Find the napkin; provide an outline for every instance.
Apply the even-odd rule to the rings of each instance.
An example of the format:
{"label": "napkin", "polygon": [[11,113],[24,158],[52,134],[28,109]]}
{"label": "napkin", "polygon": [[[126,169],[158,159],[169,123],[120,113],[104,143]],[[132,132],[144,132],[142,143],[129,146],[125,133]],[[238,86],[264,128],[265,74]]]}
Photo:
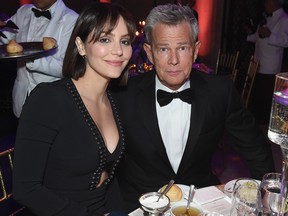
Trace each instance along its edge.
{"label": "napkin", "polygon": [[10,20],[6,23],[4,24],[6,25],[0,26],[0,28],[8,27],[9,28],[15,29],[19,29],[19,28],[13,21]]}
{"label": "napkin", "polygon": [[[195,190],[194,198],[193,201],[199,205],[201,205],[218,200],[226,197],[226,195],[216,187],[214,186],[210,186],[208,187],[202,188]],[[187,200],[188,194],[188,192],[185,193],[185,197]]]}

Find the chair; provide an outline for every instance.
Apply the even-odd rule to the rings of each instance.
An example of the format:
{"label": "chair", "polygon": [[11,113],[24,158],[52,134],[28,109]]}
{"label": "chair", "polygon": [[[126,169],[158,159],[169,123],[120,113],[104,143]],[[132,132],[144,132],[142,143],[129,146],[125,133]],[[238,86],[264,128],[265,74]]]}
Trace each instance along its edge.
{"label": "chair", "polygon": [[1,152],[0,153],[0,187],[1,185],[0,194],[0,215],[7,215],[11,216],[16,215],[21,212],[24,208],[24,207],[19,204],[15,201],[13,200],[12,195],[12,177],[13,163],[12,158],[14,150],[14,148],[12,148]]}
{"label": "chair", "polygon": [[239,51],[232,53],[227,53],[221,52],[221,51],[219,48],[216,65],[215,74],[228,75],[232,75],[232,79],[234,76],[233,76],[235,73],[236,67],[239,55]]}
{"label": "chair", "polygon": [[256,74],[259,69],[259,62],[255,60],[253,56],[251,56],[247,72],[243,88],[241,96],[245,106],[247,108],[248,106],[251,93],[251,92],[255,78]]}
{"label": "chair", "polygon": [[231,73],[231,78],[233,82],[234,83],[235,83],[238,71],[236,68],[232,74]]}

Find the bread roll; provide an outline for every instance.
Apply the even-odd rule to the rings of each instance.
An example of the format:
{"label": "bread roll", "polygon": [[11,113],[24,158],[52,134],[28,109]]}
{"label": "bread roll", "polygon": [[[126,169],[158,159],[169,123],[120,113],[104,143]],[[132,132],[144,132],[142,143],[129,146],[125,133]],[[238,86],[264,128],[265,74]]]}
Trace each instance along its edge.
{"label": "bread roll", "polygon": [[11,40],[10,40],[6,47],[6,50],[8,54],[13,54],[22,53],[23,51],[23,47],[13,39]]}
{"label": "bread roll", "polygon": [[[178,186],[174,184],[167,193],[166,196],[168,196],[171,202],[175,202],[181,200],[183,195],[182,192],[181,188]],[[161,192],[165,189],[167,185],[165,185],[160,189],[160,193]]]}
{"label": "bread roll", "polygon": [[44,50],[48,50],[54,48],[56,46],[57,42],[54,38],[50,37],[43,37],[43,48]]}

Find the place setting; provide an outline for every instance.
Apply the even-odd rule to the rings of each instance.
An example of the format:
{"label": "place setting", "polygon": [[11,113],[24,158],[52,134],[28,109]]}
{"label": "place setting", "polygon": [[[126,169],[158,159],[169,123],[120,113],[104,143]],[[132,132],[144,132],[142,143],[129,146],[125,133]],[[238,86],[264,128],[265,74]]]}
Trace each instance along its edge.
{"label": "place setting", "polygon": [[[218,206],[223,212],[225,208],[230,210],[230,204],[229,197],[216,187],[212,186],[198,189],[193,185],[174,184],[173,179],[170,182],[162,187],[156,192],[151,192],[143,194],[139,199],[139,204],[142,206],[129,214],[131,216],[155,215],[169,216],[167,215],[178,216],[192,216],[205,215],[224,216],[225,214],[219,212],[213,211],[217,202],[221,202],[221,207]],[[224,207],[221,201],[222,200],[226,203]]]}
{"label": "place setting", "polygon": [[288,210],[287,199],[282,198],[281,207],[279,204],[282,196],[280,195],[282,175],[281,173],[266,173],[261,180],[262,181],[245,177],[232,180],[225,184],[223,191],[216,186],[210,186],[198,189],[193,185],[188,186],[180,184],[174,184],[174,180],[172,180],[157,191],[143,194],[139,199],[139,203],[141,207],[130,213],[129,216],[202,216],[228,216],[265,215],[273,216],[280,215],[280,210],[284,216]]}
{"label": "place setting", "polygon": [[[174,180],[172,180],[166,185],[165,185],[156,192],[146,193],[139,197],[139,202],[142,207],[135,212],[128,215],[149,215],[153,216],[162,215],[185,216],[196,216],[203,212],[202,208],[193,201],[195,190],[195,186],[193,185],[187,186],[174,184]],[[185,194],[187,191],[187,201],[185,198]],[[188,189],[188,191],[185,190]]]}

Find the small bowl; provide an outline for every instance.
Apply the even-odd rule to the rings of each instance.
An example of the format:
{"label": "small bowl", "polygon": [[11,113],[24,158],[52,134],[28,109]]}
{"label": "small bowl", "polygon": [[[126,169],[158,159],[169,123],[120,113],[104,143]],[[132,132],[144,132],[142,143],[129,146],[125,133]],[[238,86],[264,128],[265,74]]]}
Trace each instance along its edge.
{"label": "small bowl", "polygon": [[160,214],[167,210],[170,204],[170,199],[165,195],[162,196],[158,202],[156,202],[160,195],[160,193],[158,192],[148,192],[150,193],[146,193],[140,196],[139,201],[140,205],[141,203],[141,208],[146,212],[156,215]]}
{"label": "small bowl", "polygon": [[[180,202],[174,205],[173,206],[171,209],[171,214],[172,216],[176,216],[183,215],[183,214],[186,210],[187,204],[187,200],[186,202],[184,201],[185,202]],[[191,202],[193,203],[190,203],[189,215],[192,216],[197,216],[202,213],[203,213],[203,211],[201,207],[195,203]]]}

